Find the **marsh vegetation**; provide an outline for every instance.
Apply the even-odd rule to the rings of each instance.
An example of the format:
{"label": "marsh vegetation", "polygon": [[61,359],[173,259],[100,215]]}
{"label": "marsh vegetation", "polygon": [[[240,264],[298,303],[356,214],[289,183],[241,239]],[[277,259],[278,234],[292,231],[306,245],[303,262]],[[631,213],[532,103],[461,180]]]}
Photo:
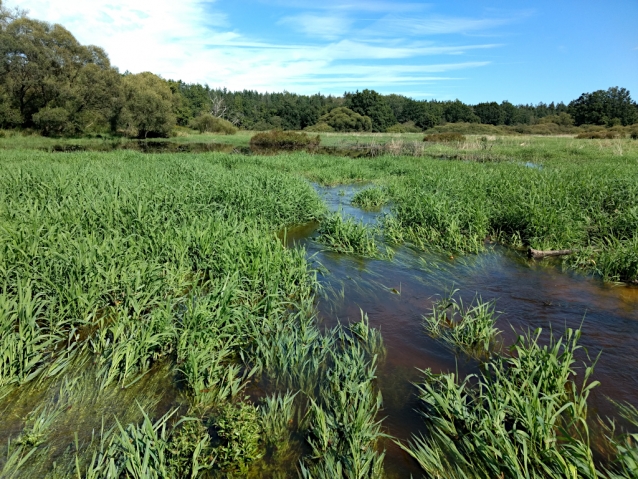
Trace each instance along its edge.
{"label": "marsh vegetation", "polygon": [[[510,311],[491,298],[431,295],[419,302],[409,337],[393,334],[393,324],[369,318],[356,294],[409,304],[411,282],[397,283],[381,272],[374,281],[350,279],[354,275],[396,266],[426,282],[431,278],[443,288],[458,287],[474,295],[451,270],[488,257],[497,244],[528,269],[543,265],[570,281],[569,270],[594,283],[638,280],[636,145],[623,139],[621,153],[605,143],[586,144],[570,139],[486,139],[496,160],[485,162],[442,159],[443,155],[485,151],[482,139],[435,144],[422,155],[351,158],[296,152],[267,156],[225,153],[144,154],[133,151],[54,153],[30,149],[5,137],[0,182],[0,407],[4,420],[0,433],[1,477],[391,477],[399,443],[427,477],[543,477],[548,474],[573,477],[632,477],[634,408],[624,402],[612,408],[628,418],[616,428],[604,417],[598,422],[587,405],[592,391],[608,387],[594,379],[593,361],[584,359],[578,345],[588,328],[528,333],[518,326],[513,337],[504,321]],[[421,374],[404,379],[398,400],[384,383],[395,354],[412,341],[426,341],[452,362],[440,369],[420,359],[406,360],[404,366]],[[423,420],[405,434],[393,434],[394,410],[419,408]],[[528,261],[523,248],[572,249],[574,254],[561,260]],[[326,202],[319,185],[346,185],[361,184],[341,197],[339,209]],[[315,225],[303,243],[290,248],[278,237],[300,225]],[[345,274],[339,265],[350,260],[357,266]],[[453,373],[456,359],[471,365]],[[329,141],[352,141],[352,136],[335,136]],[[346,308],[330,315],[329,307]]]}

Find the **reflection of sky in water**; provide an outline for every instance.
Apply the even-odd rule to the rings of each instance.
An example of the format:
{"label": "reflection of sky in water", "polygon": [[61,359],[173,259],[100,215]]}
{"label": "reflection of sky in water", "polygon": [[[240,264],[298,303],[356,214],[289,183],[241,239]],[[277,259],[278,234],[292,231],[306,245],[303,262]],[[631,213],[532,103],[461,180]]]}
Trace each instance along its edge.
{"label": "reflection of sky in water", "polygon": [[[421,377],[416,368],[450,372],[457,370],[462,374],[476,370],[478,364],[461,356],[456,357],[450,349],[425,334],[421,322],[436,297],[457,287],[464,301],[469,304],[477,294],[485,300],[497,299],[497,310],[503,312],[497,324],[507,345],[514,341],[515,333],[540,327],[561,334],[565,328],[583,327],[581,359],[586,360],[585,351],[593,358],[602,350],[602,354],[596,366],[595,378],[603,383],[594,393],[591,402],[592,410],[606,416],[612,413],[605,396],[638,405],[638,356],[635,352],[638,341],[638,287],[606,284],[573,271],[561,271],[556,261],[531,261],[515,251],[497,246],[491,247],[483,254],[463,256],[452,259],[448,256],[415,251],[407,247],[398,248],[392,261],[368,259],[325,251],[321,245],[312,240],[318,225],[308,225],[288,232],[288,242],[304,245],[312,264],[323,272],[319,276],[323,289],[319,305],[320,315],[326,325],[358,320],[362,310],[367,313],[372,325],[381,328],[388,356],[378,369],[379,383],[384,396],[384,424],[390,433],[402,439],[417,431],[422,422],[413,409],[416,405],[411,384]],[[365,212],[350,205],[352,197],[365,186],[342,186],[331,188],[315,186],[331,211],[338,211],[372,225],[382,212]],[[387,468],[404,476],[410,473],[418,476],[419,472],[396,446],[388,442]]]}

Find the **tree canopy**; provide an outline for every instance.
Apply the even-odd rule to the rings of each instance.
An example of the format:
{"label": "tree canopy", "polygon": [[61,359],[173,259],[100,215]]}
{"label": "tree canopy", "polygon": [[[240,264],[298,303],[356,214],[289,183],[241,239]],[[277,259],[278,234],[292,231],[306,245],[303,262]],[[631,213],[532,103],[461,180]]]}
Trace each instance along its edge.
{"label": "tree canopy", "polygon": [[328,113],[320,117],[319,122],[327,124],[336,131],[350,132],[363,131],[372,131],[372,122],[370,117],[361,115],[345,107],[339,107],[332,110]]}
{"label": "tree canopy", "polygon": [[166,80],[149,72],[135,74],[121,73],[111,65],[107,53],[97,46],[83,45],[64,27],[29,18],[23,11],[7,9],[0,0],[0,128],[34,129],[46,135],[75,135],[107,132],[141,137],[168,136],[176,125],[207,130],[213,125],[224,125],[224,130],[231,131],[230,125],[214,119],[222,119],[239,128],[261,130],[280,128],[286,130],[303,130],[374,131],[427,129],[446,123],[464,122],[497,125],[532,125],[540,123],[554,123],[560,126],[632,124],[638,122],[638,108],[627,89],[616,87],[583,94],[568,105],[557,103],[530,105],[515,105],[509,102],[487,102],[471,105],[459,101],[416,100],[402,95],[383,95],[368,89],[338,96],[317,94],[301,95],[288,92],[268,93],[249,90],[239,91],[211,88],[207,85],[185,83],[180,80]]}
{"label": "tree canopy", "polygon": [[630,92],[624,88],[614,87],[605,90],[598,90],[591,93],[583,93],[580,97],[569,104],[569,112],[574,119],[576,125],[588,124],[613,126],[613,124],[618,123],[624,126],[633,124],[638,122],[638,105],[631,99]]}
{"label": "tree canopy", "polygon": [[391,126],[395,125],[397,121],[389,105],[381,95],[375,91],[366,89],[361,92],[346,95],[346,106],[355,112],[362,116],[366,116],[370,118],[372,123],[372,131],[379,132],[383,132]]}

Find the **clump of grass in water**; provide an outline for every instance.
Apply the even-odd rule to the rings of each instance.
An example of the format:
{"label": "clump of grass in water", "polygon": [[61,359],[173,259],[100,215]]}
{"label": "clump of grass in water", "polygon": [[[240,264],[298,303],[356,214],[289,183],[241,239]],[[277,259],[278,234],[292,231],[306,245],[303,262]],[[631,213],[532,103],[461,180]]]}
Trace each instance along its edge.
{"label": "clump of grass in water", "polygon": [[428,332],[434,337],[438,337],[470,354],[474,353],[482,355],[488,352],[496,337],[501,332],[494,327],[498,318],[495,308],[495,301],[483,302],[481,298],[476,298],[470,306],[465,306],[461,298],[457,300],[453,295],[459,291],[455,289],[447,296],[435,302],[432,307],[432,313],[424,317],[424,324]]}
{"label": "clump of grass in water", "polygon": [[364,332],[368,325],[358,326],[354,325],[349,329],[359,332],[352,337],[341,332],[337,332],[343,350],[330,353],[332,365],[320,382],[318,400],[312,399],[308,415],[309,427],[309,443],[312,450],[311,456],[301,464],[301,474],[304,479],[353,478],[365,478],[378,479],[383,477],[383,461],[385,453],[380,453],[375,449],[378,442],[384,435],[381,431],[381,422],[376,419],[382,405],[382,398],[380,392],[375,392],[374,384],[376,368],[376,354],[370,359],[366,350],[372,350],[378,344],[374,334]]}
{"label": "clump of grass in water", "polygon": [[370,227],[366,226],[363,222],[357,221],[351,218],[344,219],[340,213],[335,213],[326,217],[323,221],[319,230],[319,234],[318,241],[326,245],[332,250],[340,253],[353,254],[369,257],[376,257],[380,256],[379,250],[373,232]]}
{"label": "clump of grass in water", "polygon": [[552,337],[547,347],[540,344],[541,331],[521,337],[513,347],[511,357],[494,357],[484,365],[484,371],[478,375],[470,375],[460,383],[454,374],[434,374],[429,370],[423,371],[424,381],[417,385],[422,407],[421,412],[428,427],[424,435],[413,437],[409,444],[401,446],[415,458],[429,477],[470,478],[571,477],[598,478],[590,445],[587,421],[587,398],[598,382],[589,382],[594,366],[587,366],[580,388],[574,381],[574,357],[581,331],[568,329],[563,337],[556,340]]}
{"label": "clump of grass in water", "polygon": [[389,198],[384,188],[377,187],[370,187],[357,192],[352,199],[352,205],[365,209],[377,209],[383,206],[388,202]]}

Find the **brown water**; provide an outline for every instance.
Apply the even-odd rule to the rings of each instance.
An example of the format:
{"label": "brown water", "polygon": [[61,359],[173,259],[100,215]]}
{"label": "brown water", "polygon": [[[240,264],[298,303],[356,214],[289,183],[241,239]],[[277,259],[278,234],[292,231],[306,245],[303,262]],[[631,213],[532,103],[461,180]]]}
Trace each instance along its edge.
{"label": "brown water", "polygon": [[[454,352],[424,332],[421,316],[429,312],[434,299],[456,287],[464,301],[469,302],[478,294],[485,300],[497,300],[497,310],[503,312],[497,323],[506,345],[515,341],[516,333],[541,328],[559,335],[567,328],[582,328],[582,361],[587,359],[586,352],[593,360],[601,352],[593,377],[602,383],[591,397],[590,408],[594,414],[613,417],[614,409],[607,398],[638,404],[638,356],[635,352],[638,345],[638,286],[605,284],[600,280],[571,271],[563,271],[558,262],[528,260],[522,253],[498,246],[489,246],[485,253],[457,258],[421,252],[405,247],[398,248],[393,261],[368,259],[329,252],[313,240],[318,225],[311,224],[288,231],[286,241],[288,245],[304,245],[312,262],[321,270],[320,280],[324,289],[319,305],[321,319],[330,326],[360,319],[361,311],[367,313],[372,326],[381,328],[388,355],[378,368],[379,385],[384,397],[384,426],[390,434],[404,441],[424,427],[414,408],[418,405],[411,382],[421,379],[418,369],[430,368],[435,372],[459,371],[461,375],[477,371],[478,364]],[[372,223],[384,212],[365,212],[350,205],[351,198],[361,186],[327,188],[315,186],[331,210]],[[391,477],[419,476],[420,472],[416,464],[391,441],[386,441],[386,470]]]}

